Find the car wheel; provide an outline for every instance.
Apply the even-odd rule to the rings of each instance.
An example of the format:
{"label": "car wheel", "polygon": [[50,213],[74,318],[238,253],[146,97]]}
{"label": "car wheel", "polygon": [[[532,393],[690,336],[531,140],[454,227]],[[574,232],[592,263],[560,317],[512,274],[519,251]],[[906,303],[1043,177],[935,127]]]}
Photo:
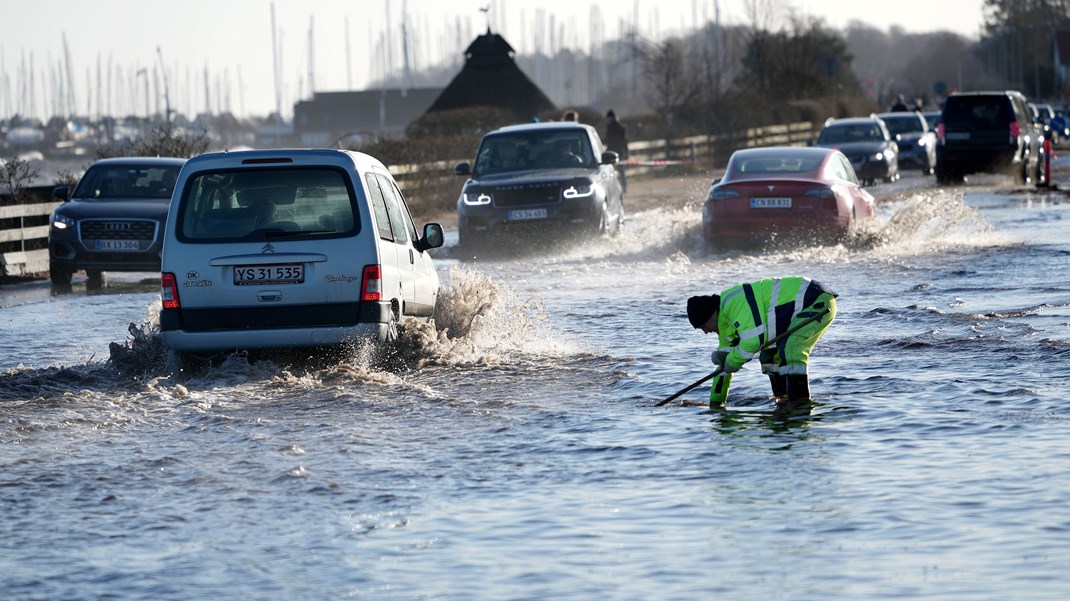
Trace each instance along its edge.
{"label": "car wheel", "polygon": [[961,182],[961,176],[942,167],[938,164],[935,170],[936,181],[938,185],[944,185],[957,184]]}
{"label": "car wheel", "polygon": [[87,290],[100,290],[104,288],[105,282],[104,272],[100,270],[85,270],[88,278],[86,286]]}
{"label": "car wheel", "polygon": [[606,201],[603,201],[600,213],[597,227],[595,231],[595,236],[604,236],[608,234],[609,230],[609,224],[608,209]]}
{"label": "car wheel", "polygon": [[204,352],[193,352],[173,351],[174,356],[178,367],[180,371],[188,375],[198,373],[213,366],[221,357],[220,353]]}
{"label": "car wheel", "polygon": [[844,238],[847,240],[857,237],[859,226],[857,216],[856,209],[852,207],[852,210],[848,225]]}
{"label": "car wheel", "polygon": [[1013,171],[1014,181],[1015,185],[1021,186],[1026,184],[1028,178],[1027,169],[1027,162],[1023,160],[1020,165],[1015,165]]}
{"label": "car wheel", "polygon": [[461,257],[470,259],[476,256],[480,249],[480,243],[470,228],[462,226],[458,228],[458,247]]}
{"label": "car wheel", "polygon": [[53,293],[69,293],[71,290],[72,271],[55,263],[50,260],[49,272],[49,276]]}
{"label": "car wheel", "polygon": [[386,337],[384,342],[389,343],[395,343],[399,337],[400,311],[400,303],[396,300],[391,301],[391,308],[389,321],[387,327]]}

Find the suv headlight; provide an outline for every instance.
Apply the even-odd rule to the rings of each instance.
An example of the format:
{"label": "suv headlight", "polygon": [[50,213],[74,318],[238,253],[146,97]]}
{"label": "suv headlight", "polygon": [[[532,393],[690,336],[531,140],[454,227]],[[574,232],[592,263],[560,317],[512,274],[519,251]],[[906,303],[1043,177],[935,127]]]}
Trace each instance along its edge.
{"label": "suv headlight", "polygon": [[576,185],[574,184],[565,189],[562,194],[564,198],[569,199],[590,197],[594,193],[593,186],[589,184],[580,184]]}
{"label": "suv headlight", "polygon": [[76,224],[76,220],[61,213],[56,212],[52,214],[51,222],[51,226],[59,230],[64,230],[69,227],[73,228]]}
{"label": "suv headlight", "polygon": [[462,199],[464,203],[469,206],[481,206],[490,204],[492,201],[492,197],[485,192],[481,191],[462,192]]}

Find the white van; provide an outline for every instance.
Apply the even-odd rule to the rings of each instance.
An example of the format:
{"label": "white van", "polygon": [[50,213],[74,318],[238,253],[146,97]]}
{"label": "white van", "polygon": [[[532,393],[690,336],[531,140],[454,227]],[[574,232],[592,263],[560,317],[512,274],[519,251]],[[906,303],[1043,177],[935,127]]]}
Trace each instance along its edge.
{"label": "white van", "polygon": [[439,279],[428,250],[444,243],[441,225],[426,224],[422,236],[416,230],[400,190],[384,165],[371,156],[349,150],[251,150],[208,154],[189,159],[182,168],[168,214],[162,253],[162,308],[159,323],[164,344],[178,352],[197,352],[335,345],[362,338],[384,341],[396,337],[398,324],[409,318],[424,321],[432,319],[439,292]]}

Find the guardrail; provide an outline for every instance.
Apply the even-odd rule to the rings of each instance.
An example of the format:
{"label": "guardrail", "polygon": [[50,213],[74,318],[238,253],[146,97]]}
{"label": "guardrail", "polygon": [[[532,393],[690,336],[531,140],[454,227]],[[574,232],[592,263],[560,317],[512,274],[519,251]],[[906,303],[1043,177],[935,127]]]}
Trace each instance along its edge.
{"label": "guardrail", "polygon": [[[694,136],[672,140],[669,144],[664,140],[635,141],[629,144],[629,159],[626,163],[629,177],[642,176],[662,172],[669,166],[711,164],[723,153],[739,148],[774,145],[797,145],[813,137],[814,129],[810,122],[793,123],[752,128],[731,134]],[[54,208],[62,203],[57,201],[39,202],[51,192],[51,187],[40,186],[30,190],[38,202],[0,207],[0,267],[6,276],[25,276],[48,271],[48,219]],[[453,166],[460,160],[417,164],[391,165],[390,169],[408,196],[446,197],[443,206],[449,207],[460,189],[460,183],[453,173]]]}

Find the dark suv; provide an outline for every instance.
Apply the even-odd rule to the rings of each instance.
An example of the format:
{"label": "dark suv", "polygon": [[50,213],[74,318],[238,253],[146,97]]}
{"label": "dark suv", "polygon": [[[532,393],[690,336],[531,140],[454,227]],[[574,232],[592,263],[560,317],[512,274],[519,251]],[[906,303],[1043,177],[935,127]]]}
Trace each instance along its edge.
{"label": "dark suv", "polygon": [[162,232],[176,180],[185,158],[104,158],[91,165],[73,190],[65,186],[54,189],[54,196],[64,201],[52,214],[49,231],[50,277],[54,292],[70,291],[72,274],[83,268],[88,276],[87,289],[100,289],[103,285],[103,271],[160,271],[161,263]]}
{"label": "dark suv", "polygon": [[883,120],[875,115],[865,118],[828,119],[820,132],[815,146],[833,148],[840,150],[848,159],[860,179],[873,179],[880,178],[887,183],[899,179],[898,147]]}
{"label": "dark suv", "polygon": [[1025,97],[1017,91],[983,92],[957,93],[947,98],[937,128],[937,153],[936,175],[938,183],[960,182],[965,175],[981,172],[998,172],[1012,174],[1016,183],[1023,184],[1030,180],[1038,184],[1042,178],[1043,147],[1042,132],[1036,127]]}
{"label": "dark suv", "polygon": [[616,170],[618,154],[606,150],[595,129],[588,125],[571,122],[547,122],[502,127],[485,135],[476,154],[474,165],[464,162],[455,167],[455,174],[468,176],[457,203],[459,244],[468,252],[492,240],[500,242],[523,232],[534,232],[540,237],[564,233],[588,235],[617,232],[624,218],[621,187]]}

